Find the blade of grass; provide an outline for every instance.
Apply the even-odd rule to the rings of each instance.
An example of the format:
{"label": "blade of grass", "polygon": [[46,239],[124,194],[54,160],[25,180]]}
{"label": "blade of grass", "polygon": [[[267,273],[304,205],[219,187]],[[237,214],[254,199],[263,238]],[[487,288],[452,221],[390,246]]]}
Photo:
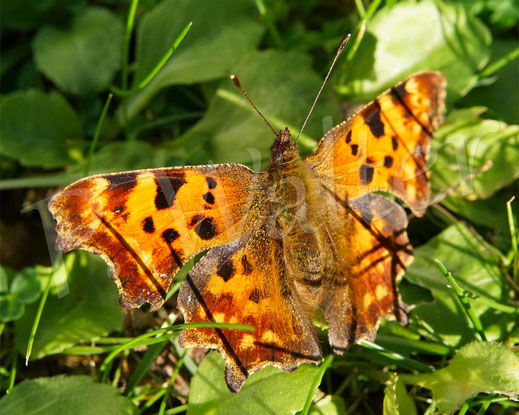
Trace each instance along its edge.
{"label": "blade of grass", "polygon": [[10,393],[14,386],[16,377],[17,369],[17,367],[18,355],[16,351],[13,351],[12,362],[11,371],[10,369],[8,385],[6,392],[8,394]]}
{"label": "blade of grass", "polygon": [[265,6],[263,0],[255,0],[256,6],[261,17],[272,37],[277,48],[284,49],[283,41],[280,35]]}
{"label": "blade of grass", "polygon": [[389,350],[377,344],[370,342],[366,340],[361,340],[359,344],[364,347],[368,349],[375,350],[383,356],[392,360],[396,362],[403,363],[408,367],[412,369],[418,370],[424,372],[434,372],[434,367],[430,366],[418,361],[404,356],[398,353]]}
{"label": "blade of grass", "polygon": [[168,398],[170,396],[172,387],[173,387],[175,380],[183,364],[185,354],[188,352],[186,351],[179,356],[179,359],[176,365],[173,373],[171,378],[168,383],[166,394],[163,396],[158,414],[160,415],[164,415]]}
{"label": "blade of grass", "polygon": [[[215,323],[197,323],[181,324],[157,329],[147,333],[142,334],[119,346],[110,353],[100,366],[99,371],[104,372],[107,368],[108,364],[121,352],[127,349],[134,348],[142,340],[170,332],[177,332],[184,328],[201,327],[222,328],[249,331],[254,331],[255,327],[245,324]],[[158,342],[167,340],[167,336],[164,339],[158,338],[152,340],[152,342]]]}
{"label": "blade of grass", "polygon": [[106,100],[100,116],[96,126],[95,132],[88,153],[84,171],[84,176],[88,176],[90,171],[93,154],[99,137],[100,132],[110,104],[112,100],[114,94],[109,93]]}
{"label": "blade of grass", "polygon": [[315,391],[321,382],[321,380],[325,372],[331,365],[333,361],[334,355],[330,354],[331,355],[326,356],[314,377],[310,386],[310,388],[306,398],[304,406],[301,412],[301,415],[307,415],[314,397]]}
{"label": "blade of grass", "polygon": [[[45,305],[50,291],[52,281],[58,267],[62,266],[65,267],[65,263],[62,259],[62,256],[59,256],[57,260],[53,266],[53,271],[50,275],[46,285],[42,293],[38,306],[31,330],[28,341],[26,353],[25,365],[27,366],[31,355],[35,337],[43,311]],[[42,220],[45,220],[43,214],[42,216]]]}
{"label": "blade of grass", "polygon": [[134,93],[148,85],[160,70],[167,62],[173,53],[175,51],[189,31],[192,25],[192,22],[189,22],[170,47],[151,71],[136,87],[126,90],[118,88],[114,85],[110,85],[110,90],[117,95],[121,96],[125,96],[130,95]]}
{"label": "blade of grass", "polygon": [[518,234],[516,226],[515,219],[512,209],[512,203],[516,197],[514,195],[507,203],[507,212],[510,231],[511,237],[513,257],[512,261],[512,266],[513,280],[516,285],[519,283],[518,277],[519,267],[519,247]]}
{"label": "blade of grass", "polygon": [[438,259],[435,259],[435,263],[436,263],[440,270],[447,280],[454,291],[466,315],[473,325],[481,340],[487,341],[482,325],[479,319],[473,310],[468,300],[465,292],[457,283],[452,275]]}
{"label": "blade of grass", "polygon": [[129,46],[133,29],[135,16],[139,0],[132,0],[130,6],[127,19],[126,26],[125,36],[123,48],[122,64],[121,73],[121,81],[122,89],[126,91],[128,84],[128,76],[129,54]]}
{"label": "blade of grass", "polygon": [[485,78],[490,76],[506,65],[519,57],[519,46],[488,66],[479,74],[479,79]]}
{"label": "blade of grass", "polygon": [[184,404],[168,410],[169,411],[166,411],[164,415],[172,415],[187,411],[188,407],[189,407],[188,404]]}
{"label": "blade of grass", "polygon": [[355,0],[355,3],[357,11],[359,15],[362,19],[364,19],[366,15],[366,10],[362,0]]}
{"label": "blade of grass", "polygon": [[130,397],[134,389],[149,369],[152,364],[163,349],[166,343],[158,343],[151,346],[145,353],[142,359],[137,367],[133,372],[129,380],[123,393],[125,395]]}

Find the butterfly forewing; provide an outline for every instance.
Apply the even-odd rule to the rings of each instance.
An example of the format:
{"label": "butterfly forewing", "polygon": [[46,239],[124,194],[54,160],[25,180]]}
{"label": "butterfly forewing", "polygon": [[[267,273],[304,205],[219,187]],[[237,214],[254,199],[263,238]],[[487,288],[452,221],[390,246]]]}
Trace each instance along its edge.
{"label": "butterfly forewing", "polygon": [[173,277],[180,267],[197,252],[232,241],[240,237],[248,225],[253,210],[251,196],[260,191],[263,176],[239,165],[214,165],[145,170],[88,177],[72,184],[57,194],[48,205],[58,223],[57,230],[59,235],[57,246],[62,251],[84,249],[102,256],[111,267],[112,275],[119,288],[121,305],[126,308],[135,307],[147,302],[155,309],[161,306]]}
{"label": "butterfly forewing", "polygon": [[429,201],[429,190],[427,164],[430,142],[432,135],[443,121],[444,103],[446,91],[446,83],[444,75],[439,72],[422,72],[413,75],[381,95],[349,119],[328,132],[322,139],[316,152],[305,159],[321,180],[329,185],[341,199],[354,198],[373,191],[389,191],[405,201],[417,215],[422,216]]}

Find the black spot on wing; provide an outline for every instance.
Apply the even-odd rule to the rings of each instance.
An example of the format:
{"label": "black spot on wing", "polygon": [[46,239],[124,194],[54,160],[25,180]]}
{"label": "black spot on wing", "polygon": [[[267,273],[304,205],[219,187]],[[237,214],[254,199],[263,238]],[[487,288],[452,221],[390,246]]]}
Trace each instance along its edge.
{"label": "black spot on wing", "polygon": [[206,217],[195,227],[195,231],[198,236],[202,239],[206,240],[214,238],[218,232],[215,224],[212,218]]}
{"label": "black spot on wing", "polygon": [[252,265],[249,263],[246,255],[243,255],[241,259],[241,261],[243,268],[243,273],[246,275],[250,274],[252,271]]}
{"label": "black spot on wing", "polygon": [[159,173],[156,174],[155,180],[157,187],[156,191],[155,204],[156,208],[160,210],[168,208],[173,205],[178,190],[186,183],[184,171],[177,170],[173,172]]}
{"label": "black spot on wing", "polygon": [[148,233],[152,233],[155,232],[155,228],[153,219],[150,215],[143,220],[143,228],[144,232]]}
{"label": "black spot on wing", "polygon": [[351,142],[352,130],[349,130],[346,136],[345,142],[347,143],[345,144],[349,144]]}
{"label": "black spot on wing", "polygon": [[219,276],[226,282],[234,275],[235,271],[235,269],[231,259],[228,259],[218,267],[217,274]]}
{"label": "black spot on wing", "polygon": [[162,232],[162,237],[166,243],[170,244],[176,240],[180,235],[179,234],[175,229],[169,228]]}
{"label": "black spot on wing", "polygon": [[365,185],[367,185],[372,182],[374,173],[374,168],[368,165],[364,164],[363,164],[360,169],[360,178],[361,182]]}
{"label": "black spot on wing", "polygon": [[358,152],[358,145],[356,144],[352,144],[351,147],[351,151],[353,156],[356,156]]}
{"label": "black spot on wing", "polygon": [[124,173],[121,173],[110,175],[105,176],[109,183],[108,189],[111,190],[118,188],[125,191],[131,190],[137,183],[136,179],[139,173],[137,172],[128,172]]}
{"label": "black spot on wing", "polygon": [[194,226],[201,221],[204,217],[204,215],[202,214],[196,214],[198,215],[194,215],[190,220],[188,225],[190,226],[188,227],[192,227]]}
{"label": "black spot on wing", "polygon": [[210,192],[208,192],[203,195],[203,197],[204,201],[211,205],[215,203],[215,200],[214,195]]}
{"label": "black spot on wing", "polygon": [[384,135],[384,125],[381,119],[380,112],[380,105],[378,101],[374,101],[372,105],[373,105],[373,110],[365,116],[365,122],[368,126],[375,137],[379,138]]}
{"label": "black spot on wing", "polygon": [[387,168],[391,168],[393,164],[393,157],[389,156],[385,156],[384,161],[384,166]]}
{"label": "black spot on wing", "polygon": [[213,189],[217,186],[217,182],[211,177],[207,176],[209,177],[206,177],[206,181],[209,189]]}
{"label": "black spot on wing", "polygon": [[392,138],[392,147],[394,151],[396,151],[398,147],[398,142],[396,137],[394,135]]}

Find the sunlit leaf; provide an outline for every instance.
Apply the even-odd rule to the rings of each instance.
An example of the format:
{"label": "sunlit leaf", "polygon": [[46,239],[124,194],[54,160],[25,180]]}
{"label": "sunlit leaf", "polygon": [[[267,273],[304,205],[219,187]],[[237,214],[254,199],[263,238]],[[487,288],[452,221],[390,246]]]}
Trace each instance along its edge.
{"label": "sunlit leaf", "polygon": [[224,361],[218,353],[212,351],[202,362],[191,382],[189,400],[188,415],[205,414],[210,410],[213,415],[233,413],[253,414],[258,413],[293,413],[302,409],[312,381],[318,370],[317,366],[307,365],[302,365],[293,373],[287,373],[279,369],[269,366],[250,376],[240,392],[236,394],[231,393],[225,384],[224,371]]}
{"label": "sunlit leaf", "polygon": [[478,79],[477,73],[488,62],[490,51],[491,36],[487,27],[469,13],[462,5],[437,1],[402,1],[391,7],[385,7],[370,21],[365,35],[355,57],[340,76],[344,84],[337,88],[340,93],[347,96],[349,100],[361,101],[373,98],[377,93],[392,86],[413,72],[420,70],[440,70],[446,75],[448,82],[447,98],[449,102],[454,102],[469,91],[476,83]]}
{"label": "sunlit leaf", "polygon": [[[414,250],[415,260],[408,269],[405,278],[431,291],[434,298],[433,303],[422,303],[413,308],[412,315],[416,315],[429,324],[437,335],[441,337],[448,345],[459,346],[475,339],[474,329],[464,313],[455,294],[444,277],[435,265],[434,260],[439,259],[452,274],[460,286],[477,295],[499,302],[509,302],[509,292],[506,281],[495,258],[490,254],[488,246],[484,245],[461,222],[451,226],[423,245]],[[488,340],[503,339],[516,321],[516,316],[489,308],[487,304],[470,299],[471,306],[482,322]]]}
{"label": "sunlit leaf", "polygon": [[519,400],[519,358],[505,345],[483,342],[474,342],[462,347],[447,367],[430,374],[408,375],[402,375],[407,383],[415,383],[432,390],[433,398],[436,402],[441,413],[450,414],[460,407],[467,399],[481,392],[506,394],[512,399]]}
{"label": "sunlit leaf", "polygon": [[56,376],[48,378],[41,378],[26,380],[15,386],[11,393],[4,396],[0,401],[0,412],[4,414],[16,415],[55,414],[68,414],[83,415],[100,414],[129,415],[139,413],[129,398],[121,396],[119,390],[111,385],[96,383],[93,378],[85,376]]}

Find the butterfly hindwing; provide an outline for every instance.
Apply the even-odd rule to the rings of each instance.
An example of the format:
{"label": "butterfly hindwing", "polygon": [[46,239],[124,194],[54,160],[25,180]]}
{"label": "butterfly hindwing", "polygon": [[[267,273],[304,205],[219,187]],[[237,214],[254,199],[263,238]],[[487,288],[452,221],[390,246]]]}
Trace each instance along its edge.
{"label": "butterfly hindwing", "polygon": [[320,362],[320,351],[310,318],[301,313],[300,305],[294,303],[295,299],[290,293],[280,241],[270,238],[263,225],[250,239],[244,239],[210,250],[187,276],[180,289],[178,304],[187,322],[248,323],[255,328],[254,332],[225,329],[201,328],[186,328],[181,333],[179,339],[181,346],[204,346],[220,350],[226,358],[226,380],[230,390],[239,391],[249,375],[267,364],[276,366],[287,371],[293,371],[301,363]]}
{"label": "butterfly hindwing", "polygon": [[348,217],[348,231],[345,236],[348,240],[350,261],[343,284],[337,284],[333,287],[323,287],[329,293],[323,307],[329,326],[329,334],[330,344],[335,352],[342,354],[350,344],[355,344],[362,338],[374,339],[381,317],[388,316],[403,323],[407,321],[405,307],[399,298],[397,291],[397,283],[412,260],[411,246],[406,235],[407,217],[403,208],[394,201],[377,194],[369,194],[349,201],[339,201]]}
{"label": "butterfly hindwing", "polygon": [[388,191],[405,201],[417,215],[422,216],[429,200],[429,189],[427,163],[431,136],[443,121],[446,81],[443,73],[430,71],[416,73],[381,95],[350,118],[329,131],[322,139],[317,150],[306,159],[318,176],[324,181],[333,182],[334,190],[341,198],[355,198],[372,191]]}
{"label": "butterfly hindwing", "polygon": [[247,226],[252,207],[250,196],[258,190],[263,178],[242,165],[221,165],[155,169],[91,176],[76,182],[59,192],[52,200],[49,207],[57,221],[58,240],[57,247],[63,251],[82,249],[101,255],[109,265],[120,292],[120,303],[124,308],[137,307],[148,301],[153,310],[161,306],[174,275],[183,264],[196,253],[208,248],[227,243],[238,238]]}

